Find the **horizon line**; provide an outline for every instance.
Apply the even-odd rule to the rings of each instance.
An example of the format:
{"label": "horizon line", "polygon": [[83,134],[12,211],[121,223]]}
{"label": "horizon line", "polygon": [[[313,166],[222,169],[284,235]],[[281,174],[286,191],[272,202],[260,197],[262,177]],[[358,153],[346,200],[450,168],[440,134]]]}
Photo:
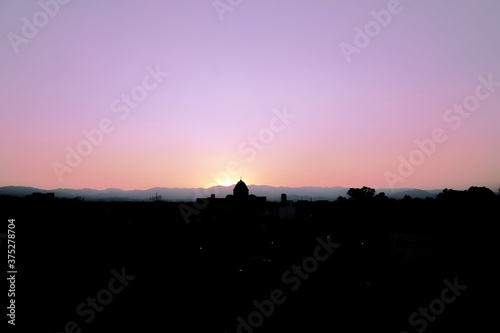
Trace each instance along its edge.
{"label": "horizon line", "polygon": [[[466,190],[472,187],[485,187],[497,192],[500,188],[500,186],[491,188],[491,187],[483,185],[473,185],[466,187],[455,188],[451,187],[435,188],[400,187],[394,188],[389,188],[383,187],[377,188],[364,185],[360,187],[344,186],[334,185],[336,186],[315,186],[311,185],[299,186],[280,186],[260,184],[250,184],[249,186],[266,186],[276,188],[344,188],[348,189],[353,188],[361,188],[365,186],[377,190],[384,190],[389,191],[413,189],[425,191],[432,191],[448,189],[459,190]],[[236,183],[231,185],[215,185],[208,187],[175,187],[159,186],[143,189],[127,189],[112,187],[108,187],[103,189],[91,188],[87,187],[81,188],[64,188],[62,187],[49,189],[32,186],[22,185],[10,185],[0,186],[0,188],[11,187],[32,188],[45,191],[68,190],[87,190],[104,191],[109,190],[132,191],[146,191],[159,188],[168,189],[193,190],[200,189],[208,189],[216,187],[221,187],[230,188],[236,186]]]}

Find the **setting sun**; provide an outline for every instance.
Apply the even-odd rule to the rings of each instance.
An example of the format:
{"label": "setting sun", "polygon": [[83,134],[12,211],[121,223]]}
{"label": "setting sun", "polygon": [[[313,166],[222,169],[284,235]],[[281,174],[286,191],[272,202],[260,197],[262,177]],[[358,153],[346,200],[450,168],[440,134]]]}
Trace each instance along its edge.
{"label": "setting sun", "polygon": [[235,182],[231,181],[228,181],[224,182],[219,184],[219,185],[227,187],[231,186],[235,184]]}

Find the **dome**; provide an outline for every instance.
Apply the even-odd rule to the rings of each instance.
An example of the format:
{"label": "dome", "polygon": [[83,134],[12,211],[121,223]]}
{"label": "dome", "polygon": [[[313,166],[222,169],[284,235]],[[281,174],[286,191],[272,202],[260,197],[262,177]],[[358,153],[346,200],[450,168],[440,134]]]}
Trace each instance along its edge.
{"label": "dome", "polygon": [[249,190],[246,184],[240,179],[240,180],[235,186],[233,190],[233,195],[236,197],[247,197],[249,193]]}

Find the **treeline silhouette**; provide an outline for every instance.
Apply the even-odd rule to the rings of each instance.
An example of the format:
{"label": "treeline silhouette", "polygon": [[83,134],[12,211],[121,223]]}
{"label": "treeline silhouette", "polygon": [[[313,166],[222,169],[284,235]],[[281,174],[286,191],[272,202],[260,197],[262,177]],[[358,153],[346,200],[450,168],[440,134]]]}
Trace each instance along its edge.
{"label": "treeline silhouette", "polygon": [[[493,310],[483,303],[496,264],[497,242],[496,227],[500,205],[500,196],[485,187],[472,187],[464,191],[445,189],[434,198],[421,199],[406,197],[400,200],[390,199],[383,193],[375,194],[374,188],[351,188],[345,197],[330,201],[265,202],[262,206],[248,206],[244,201],[234,205],[214,201],[186,221],[177,202],[94,202],[33,196],[26,198],[0,196],[4,219],[16,218],[17,259],[19,268],[18,298],[19,328],[35,325],[38,331],[61,332],[68,321],[76,321],[83,332],[118,331],[174,330],[179,325],[185,332],[237,332],[239,315],[244,318],[255,309],[253,302],[268,299],[271,290],[284,288],[283,273],[310,256],[321,238],[329,237],[341,246],[305,280],[297,291],[286,294],[287,300],[254,332],[277,332],[302,330],[306,332],[384,330],[389,332],[416,331],[408,322],[408,316],[440,295],[444,279],[456,278],[468,287],[464,294],[427,328],[426,332],[444,332],[467,328],[479,330],[486,324],[484,317],[493,316]],[[94,297],[109,281],[112,269],[119,270],[123,267],[137,278],[87,325],[74,309],[88,297]],[[294,214],[285,218],[279,214],[287,209]]]}

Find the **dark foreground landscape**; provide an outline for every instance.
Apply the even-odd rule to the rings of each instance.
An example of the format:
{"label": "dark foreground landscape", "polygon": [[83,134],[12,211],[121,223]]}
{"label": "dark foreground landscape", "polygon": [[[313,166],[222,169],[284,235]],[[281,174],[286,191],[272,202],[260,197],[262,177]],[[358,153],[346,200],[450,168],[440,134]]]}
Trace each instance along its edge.
{"label": "dark foreground landscape", "polygon": [[197,203],[157,202],[92,202],[37,195],[24,198],[1,196],[2,216],[2,248],[7,252],[7,219],[15,219],[17,276],[15,331],[58,332],[309,332],[482,332],[497,317],[494,292],[498,279],[498,243],[497,226],[499,219],[500,197],[485,188],[472,188],[467,191],[445,190],[434,199],[389,199],[383,195],[374,196],[369,189],[350,191],[351,197],[328,201],[269,202],[256,197],[201,200]]}

